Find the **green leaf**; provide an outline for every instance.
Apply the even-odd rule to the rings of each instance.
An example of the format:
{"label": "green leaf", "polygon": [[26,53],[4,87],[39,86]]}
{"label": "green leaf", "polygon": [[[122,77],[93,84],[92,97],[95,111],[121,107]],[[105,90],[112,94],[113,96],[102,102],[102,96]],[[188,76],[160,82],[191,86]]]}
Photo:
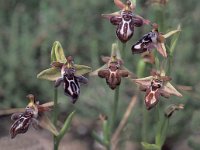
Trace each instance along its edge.
{"label": "green leaf", "polygon": [[161,149],[158,145],[154,144],[150,144],[145,142],[141,142],[141,143],[145,150],[160,150]]}
{"label": "green leaf", "polygon": [[64,53],[63,49],[60,43],[61,42],[55,41],[52,48],[51,55],[51,62],[57,61],[62,63],[66,63],[66,61],[67,61],[65,56]]}
{"label": "green leaf", "polygon": [[66,133],[68,130],[71,124],[72,119],[75,113],[75,111],[74,111],[71,113],[70,114],[65,121],[65,122],[61,130],[60,131],[58,136],[57,137],[58,141],[60,141]]}
{"label": "green leaf", "polygon": [[60,76],[61,78],[61,73],[59,69],[57,68],[51,68],[44,70],[37,75],[37,78],[42,79],[51,80],[49,81],[54,81],[58,79]]}
{"label": "green leaf", "polygon": [[75,75],[82,75],[88,73],[92,71],[91,67],[86,66],[84,65],[80,65],[74,64],[74,66],[76,70]]}

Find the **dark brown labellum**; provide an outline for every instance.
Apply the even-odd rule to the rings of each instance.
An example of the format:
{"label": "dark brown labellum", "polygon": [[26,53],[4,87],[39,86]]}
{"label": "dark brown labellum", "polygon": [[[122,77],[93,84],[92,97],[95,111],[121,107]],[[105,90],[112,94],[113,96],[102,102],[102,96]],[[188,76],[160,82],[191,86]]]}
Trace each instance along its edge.
{"label": "dark brown labellum", "polygon": [[25,109],[27,110],[23,113],[19,113],[13,114],[14,115],[10,118],[14,120],[15,120],[15,121],[12,126],[11,125],[10,132],[11,138],[14,138],[17,134],[21,134],[27,132],[28,129],[32,121],[32,119],[34,116],[34,110],[32,109]]}
{"label": "dark brown labellum", "polygon": [[98,76],[102,78],[105,78],[107,83],[111,89],[115,89],[119,84],[120,86],[121,81],[121,77],[128,77],[128,72],[124,70],[120,70],[119,68],[120,66],[119,62],[110,62],[109,65],[110,66],[106,69],[101,70],[98,72]]}
{"label": "dark brown labellum", "polygon": [[116,33],[116,34],[120,41],[124,43],[128,41],[132,36],[134,32],[134,26],[139,27],[143,25],[143,20],[141,18],[134,16],[134,14],[130,11],[124,10],[126,11],[122,11],[120,16],[114,16],[110,18],[110,21],[112,24],[117,26]]}
{"label": "dark brown labellum", "polygon": [[160,91],[161,86],[162,88],[162,81],[158,80],[152,80],[150,87],[146,90],[145,101],[146,108],[149,110],[155,106],[159,101],[159,98],[161,94]]}
{"label": "dark brown labellum", "polygon": [[57,88],[63,81],[64,85],[64,91],[66,95],[71,97],[72,101],[72,103],[75,103],[77,100],[79,96],[80,92],[80,84],[78,83],[82,83],[86,84],[88,82],[87,78],[86,78],[82,76],[75,76],[75,69],[73,68],[62,68],[61,72],[62,76],[62,77],[56,80],[55,85]]}
{"label": "dark brown labellum", "polygon": [[149,33],[143,36],[137,43],[132,46],[132,53],[135,54],[144,53],[142,52],[150,51],[155,48],[156,48],[155,45],[157,42],[157,34],[154,32],[149,32]]}
{"label": "dark brown labellum", "polygon": [[76,77],[75,76],[71,76],[71,77],[67,75],[64,75],[63,81],[64,83],[64,90],[65,94],[71,97],[72,99],[72,103],[75,103],[77,100],[79,96],[80,92],[80,86],[78,81]]}

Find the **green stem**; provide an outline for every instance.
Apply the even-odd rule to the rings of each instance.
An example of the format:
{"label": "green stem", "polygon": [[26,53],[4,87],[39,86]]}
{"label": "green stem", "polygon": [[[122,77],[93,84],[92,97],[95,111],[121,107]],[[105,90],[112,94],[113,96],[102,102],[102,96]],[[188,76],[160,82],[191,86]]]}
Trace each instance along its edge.
{"label": "green stem", "polygon": [[123,43],[122,46],[122,57],[125,61],[126,59],[126,43]]}
{"label": "green stem", "polygon": [[148,116],[146,108],[144,104],[143,103],[143,107],[142,110],[143,108],[142,117],[143,117],[142,122],[142,140],[143,142],[147,142],[147,132],[148,134],[147,129],[148,125],[147,127],[148,123]]}
{"label": "green stem", "polygon": [[113,109],[112,116],[111,120],[112,118],[111,123],[110,129],[111,128],[110,130],[114,130],[113,129],[115,125],[117,113],[118,106],[119,96],[119,90],[120,86],[118,86],[115,90],[114,97],[114,102],[113,107],[112,111]]}
{"label": "green stem", "polygon": [[[54,91],[54,106],[53,119],[53,123],[55,126],[56,128],[57,124],[58,110],[58,95],[57,88],[55,88]],[[56,136],[54,136],[54,150],[58,150],[59,142],[60,141],[58,141]]]}

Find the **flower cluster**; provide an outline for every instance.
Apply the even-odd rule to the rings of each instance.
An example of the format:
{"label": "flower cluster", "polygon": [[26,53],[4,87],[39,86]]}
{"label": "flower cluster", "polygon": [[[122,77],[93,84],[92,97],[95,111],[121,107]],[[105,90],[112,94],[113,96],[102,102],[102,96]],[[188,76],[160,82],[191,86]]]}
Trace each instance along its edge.
{"label": "flower cluster", "polygon": [[[154,48],[165,58],[167,58],[167,51],[165,45],[165,40],[172,35],[180,31],[180,29],[174,30],[166,34],[162,34],[159,30],[159,26],[155,23],[151,24],[150,21],[143,18],[139,16],[134,13],[135,5],[128,0],[124,3],[120,0],[114,0],[115,5],[121,10],[115,13],[107,14],[103,14],[102,16],[109,19],[112,24],[117,26],[116,30],[116,34],[118,38],[122,43],[126,43],[132,36],[134,31],[134,27],[139,27],[145,24],[152,26],[152,31],[144,35],[139,41],[134,44],[131,49],[133,54],[138,54],[142,53],[144,61],[154,64],[155,63],[155,59],[152,53],[151,53]],[[168,82],[172,79],[164,74],[163,70],[159,72],[155,72],[150,76],[145,78],[133,79],[136,83],[140,85],[140,89],[146,92],[145,99],[145,104],[147,109],[149,110],[155,106],[158,103],[160,95],[161,96],[168,98],[170,95],[183,96]],[[120,83],[122,77],[128,77],[130,72],[122,70],[120,70],[122,63],[122,59],[117,58],[114,54],[109,58],[103,58],[103,60],[107,65],[101,68],[96,71],[99,77],[105,78],[107,83],[111,89],[115,89]]]}
{"label": "flower cluster", "polygon": [[[172,80],[171,77],[165,75],[164,70],[156,71],[152,71],[151,76],[142,78],[135,78],[135,75],[128,70],[124,65],[124,62],[120,55],[119,49],[117,44],[113,44],[112,47],[111,56],[102,57],[102,60],[105,64],[103,66],[91,73],[91,75],[96,75],[106,80],[106,82],[112,90],[118,89],[115,95],[118,96],[119,92],[119,88],[116,88],[120,85],[122,78],[130,77],[135,83],[139,85],[141,91],[146,92],[144,100],[147,110],[151,109],[158,103],[161,96],[167,98],[173,95],[181,97],[182,95],[174,88],[170,82]],[[87,66],[75,64],[72,56],[66,57],[60,43],[57,40],[53,45],[51,53],[51,67],[41,72],[37,75],[38,78],[53,81],[56,83],[54,85],[56,89],[63,84],[64,94],[70,97],[72,103],[74,104],[78,100],[80,93],[80,84],[88,84],[88,79],[82,75],[91,72],[91,68]],[[14,113],[10,118],[14,121],[10,129],[11,138],[15,138],[19,134],[26,133],[31,125],[35,128],[41,126],[48,129],[56,136],[55,140],[59,143],[61,138],[63,137],[69,126],[73,113],[68,119],[59,133],[56,128],[56,123],[52,124],[48,119],[44,120],[44,112],[52,110],[49,108],[54,105],[40,105],[33,95],[29,94],[27,97],[30,101],[26,108],[21,112]],[[135,5],[129,0],[124,3],[119,0],[114,0],[115,5],[121,10],[110,14],[103,14],[102,16],[108,19],[112,24],[116,26],[116,37],[124,44],[130,40],[134,33],[135,27],[142,27],[144,24],[149,25],[150,21],[134,13]],[[166,59],[168,55],[165,45],[165,39],[180,31],[180,29],[172,31],[166,34],[162,34],[159,30],[159,26],[153,22],[151,31],[143,36],[139,41],[132,45],[132,54],[143,54],[144,60],[154,65],[155,60],[151,50],[155,49]],[[175,110],[183,109],[183,105],[171,105],[165,113],[166,117],[170,117]],[[57,112],[57,98],[55,101],[55,115],[54,122],[56,122]],[[116,112],[114,111],[113,123],[114,122]],[[107,120],[107,118],[101,116],[102,120]],[[116,102],[119,100],[116,97]]]}

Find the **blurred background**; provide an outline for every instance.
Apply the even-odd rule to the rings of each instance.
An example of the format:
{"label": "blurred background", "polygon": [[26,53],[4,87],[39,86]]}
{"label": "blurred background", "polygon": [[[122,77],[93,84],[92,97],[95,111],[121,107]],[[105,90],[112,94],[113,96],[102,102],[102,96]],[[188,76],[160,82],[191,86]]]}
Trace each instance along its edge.
{"label": "blurred background", "polygon": [[[66,56],[71,55],[75,58],[75,63],[91,66],[94,70],[103,65],[100,56],[110,56],[111,44],[116,41],[115,28],[108,20],[100,18],[102,13],[109,13],[118,11],[112,0],[36,0],[0,0],[0,105],[0,109],[24,107],[27,105],[26,94],[33,93],[42,104],[53,99],[53,82],[37,79],[36,77],[39,72],[50,67],[50,54],[52,45],[54,41],[60,41],[64,49]],[[173,65],[171,69],[172,84],[176,86],[184,85],[193,87],[191,91],[186,91],[178,90],[183,94],[183,98],[172,97],[168,100],[162,98],[160,102],[163,108],[173,103],[177,104],[181,103],[185,105],[185,109],[174,114],[170,120],[170,129],[163,149],[168,150],[200,150],[200,143],[200,64],[200,39],[198,29],[200,25],[200,1],[196,0],[185,1],[173,0],[137,0],[137,4],[136,13],[154,22],[159,22],[162,34],[174,29],[180,24],[182,29],[180,36],[178,40],[173,59]],[[82,85],[80,98],[75,105],[71,104],[68,97],[64,96],[62,87],[59,89],[60,115],[61,122],[75,108],[77,112],[72,124],[70,132],[61,144],[61,149],[78,150],[89,150],[98,149],[102,148],[93,141],[91,134],[92,130],[100,128],[98,121],[99,114],[110,115],[114,92],[109,88],[104,80],[97,77],[89,77],[89,85]],[[154,142],[156,118],[156,111],[152,110],[147,113],[148,118],[145,124],[146,129],[145,136],[143,130],[143,100],[141,97],[137,102],[130,117],[127,125],[122,134],[124,149],[129,150],[138,150],[142,149],[140,143],[144,139],[150,143]],[[11,141],[9,135],[9,128],[11,124],[10,116],[1,116],[0,131],[0,145],[4,150],[21,149],[51,149],[51,135],[44,131],[39,131],[31,130],[24,135],[20,135],[15,139]],[[133,72],[137,72],[137,66],[140,59],[140,55],[132,55],[131,46],[143,35],[151,30],[151,26],[145,26],[135,29],[135,33],[131,40],[127,44],[126,51],[125,66]],[[136,91],[137,87],[133,82],[127,79],[123,79],[120,89],[120,100],[118,118],[119,122],[129,102]],[[147,72],[143,77],[149,74]]]}

